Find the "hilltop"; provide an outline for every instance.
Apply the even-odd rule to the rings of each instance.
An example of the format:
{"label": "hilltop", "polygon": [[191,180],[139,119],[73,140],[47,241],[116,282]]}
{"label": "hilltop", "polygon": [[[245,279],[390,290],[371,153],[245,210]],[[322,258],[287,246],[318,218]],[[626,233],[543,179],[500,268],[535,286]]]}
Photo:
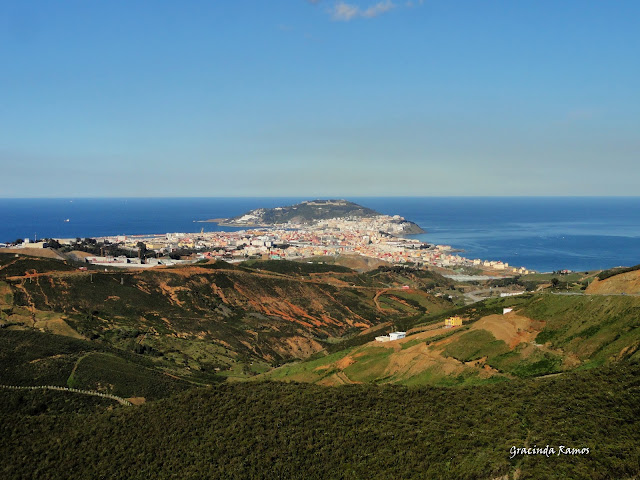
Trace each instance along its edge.
{"label": "hilltop", "polygon": [[385,216],[371,209],[346,200],[321,200],[305,201],[295,205],[271,208],[263,208],[252,210],[241,215],[228,219],[222,219],[219,224],[227,226],[269,226],[287,224],[310,225],[323,220],[336,219],[364,219],[383,218],[388,222],[397,226],[396,230],[406,234],[416,234],[425,232],[418,225],[399,216]]}

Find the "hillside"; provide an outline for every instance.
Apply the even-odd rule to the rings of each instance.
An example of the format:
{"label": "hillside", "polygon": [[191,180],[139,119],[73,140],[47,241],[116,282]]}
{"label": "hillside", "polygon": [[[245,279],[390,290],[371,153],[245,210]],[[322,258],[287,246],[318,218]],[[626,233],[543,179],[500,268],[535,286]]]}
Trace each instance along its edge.
{"label": "hillside", "polygon": [[[250,261],[235,265],[218,262],[136,271],[79,271],[75,264],[51,259],[0,255],[0,448],[2,478],[302,478],[354,478],[603,479],[639,476],[640,348],[640,296],[535,293],[456,306],[447,298],[462,287],[432,271],[385,266],[362,272],[337,264],[276,261]],[[585,455],[521,455],[510,458],[510,448],[537,445],[589,448]],[[409,331],[406,339],[385,343],[371,342],[376,336],[397,329]],[[466,319],[461,327],[445,329],[442,321],[454,313]],[[70,390],[11,388],[5,387],[54,386]],[[123,404],[103,394],[113,394],[134,404]],[[505,306],[515,310],[503,316]]]}
{"label": "hillside", "polygon": [[[262,374],[275,379],[288,379],[332,385],[357,382],[453,385],[483,383],[562,372],[636,356],[640,339],[637,321],[640,297],[616,295],[542,295],[488,300],[456,310],[447,297],[455,286],[452,281],[430,271],[381,266],[363,273],[338,264],[279,261],[248,261],[238,266],[217,262],[139,271],[80,271],[66,262],[28,257],[0,256],[0,325],[12,329],[33,328],[79,339],[87,339],[150,359],[156,367],[205,384],[222,377],[240,379]],[[395,329],[410,330],[406,339],[384,345],[373,341],[375,337]],[[443,319],[456,312],[466,319],[463,328],[443,329]],[[638,274],[634,270],[599,282],[612,284],[625,276]],[[306,362],[289,364],[270,372],[273,366],[312,358]],[[503,306],[515,307],[515,312],[501,316]]]}
{"label": "hillside", "polygon": [[393,265],[386,261],[371,257],[360,255],[341,254],[334,256],[315,256],[310,258],[309,257],[294,261],[319,263],[321,262],[327,264],[343,266],[360,272],[364,272],[377,269],[379,267],[390,267]]}
{"label": "hillside", "polygon": [[[156,400],[190,388],[195,385],[185,380],[172,375],[168,375],[153,362],[150,358],[110,347],[104,344],[31,330],[15,331],[0,328],[0,385],[23,386],[35,386],[50,385],[75,388],[113,394],[126,398],[138,398],[144,400]],[[46,410],[53,410],[57,407],[56,402],[45,402]],[[74,395],[65,394],[67,398]]]}
{"label": "hillside", "polygon": [[[396,383],[408,385],[462,385],[493,382],[552,374],[625,360],[640,361],[640,298],[617,296],[575,296],[537,295],[529,298],[488,300],[480,304],[460,310],[460,314],[467,319],[462,327],[446,328],[441,320],[422,327],[414,328],[405,339],[384,343],[373,341],[324,356],[319,355],[305,362],[283,366],[264,375],[269,379],[302,381],[327,385],[339,385],[347,383]],[[501,311],[504,306],[512,306],[516,311],[503,315],[491,311]]]}
{"label": "hillside", "polygon": [[[374,210],[345,200],[315,200],[313,201],[305,201],[295,205],[272,208],[263,208],[252,210],[241,215],[228,219],[223,219],[220,224],[230,226],[267,226],[287,224],[312,224],[318,221],[337,218],[344,219],[374,218],[383,216]],[[418,225],[401,217],[396,218],[389,218],[388,222],[397,224],[404,234],[425,233]]]}
{"label": "hillside", "polygon": [[224,223],[245,223],[250,222],[258,224],[309,223],[319,220],[323,220],[333,218],[343,218],[350,217],[357,218],[372,217],[381,215],[376,211],[345,200],[315,200],[313,201],[305,201],[295,205],[271,208],[266,208],[256,209],[241,215],[229,219]]}
{"label": "hillside", "polygon": [[[578,480],[633,478],[640,473],[637,460],[640,453],[640,398],[638,365],[625,364],[541,380],[517,381],[473,388],[415,388],[356,385],[330,389],[311,385],[267,382],[222,385],[206,389],[196,389],[138,407],[118,407],[100,414],[42,414],[36,410],[15,411],[19,403],[12,392],[0,391],[0,449],[3,478],[37,478],[60,479],[79,478],[145,479],[150,478],[209,478],[254,479],[262,478],[471,479],[516,478],[520,480],[562,478]],[[510,448],[548,444],[557,451],[550,459],[542,455],[520,455],[510,458]],[[560,446],[590,450],[582,455],[557,455]],[[43,397],[36,400],[27,396],[23,401],[36,402],[56,399]]]}
{"label": "hillside", "polygon": [[[438,288],[440,278],[422,274],[376,270],[368,273],[358,273],[345,267],[282,261],[249,262],[239,267],[220,262],[139,271],[83,272],[66,263],[48,259],[18,258],[5,257],[0,264],[0,325],[15,325],[9,328],[32,327],[63,335],[103,342],[118,348],[151,356],[160,365],[196,375],[228,375],[236,377],[258,373],[274,365],[296,358],[305,358],[324,348],[376,325],[420,319],[427,314],[448,308],[450,303],[427,293],[426,289]],[[400,287],[406,284],[414,287],[415,300],[399,298],[405,293]],[[395,295],[393,284],[400,291]]]}
{"label": "hillside", "polygon": [[24,248],[4,248],[1,250],[3,254],[11,254],[23,256],[26,255],[36,257],[49,258],[61,260],[65,259],[59,252],[51,248],[30,248],[26,247]]}
{"label": "hillside", "polygon": [[637,269],[625,272],[608,276],[601,280],[597,278],[591,283],[586,290],[587,293],[594,294],[617,294],[640,295],[640,270]]}

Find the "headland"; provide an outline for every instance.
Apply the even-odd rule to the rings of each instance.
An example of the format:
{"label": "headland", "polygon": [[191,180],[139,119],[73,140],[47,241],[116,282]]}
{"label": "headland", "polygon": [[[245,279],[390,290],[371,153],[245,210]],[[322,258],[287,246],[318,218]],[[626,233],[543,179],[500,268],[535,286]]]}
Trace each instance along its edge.
{"label": "headland", "polygon": [[[177,232],[161,234],[104,236],[90,239],[88,252],[94,255],[80,255],[84,262],[101,265],[146,268],[161,265],[171,265],[204,259],[220,259],[229,262],[240,262],[248,259],[295,260],[310,258],[356,255],[390,264],[458,271],[463,268],[463,273],[498,275],[528,274],[530,270],[524,267],[515,267],[499,260],[470,259],[463,256],[449,245],[435,245],[410,237],[424,231],[421,227],[399,215],[384,215],[373,210],[345,200],[316,200],[283,207],[257,209],[229,219],[211,219],[222,225],[233,227],[235,231],[197,232],[187,233]],[[70,246],[78,244],[77,239],[58,239],[47,242],[13,244],[14,248],[44,249],[49,246]],[[247,229],[237,230],[239,226]]]}

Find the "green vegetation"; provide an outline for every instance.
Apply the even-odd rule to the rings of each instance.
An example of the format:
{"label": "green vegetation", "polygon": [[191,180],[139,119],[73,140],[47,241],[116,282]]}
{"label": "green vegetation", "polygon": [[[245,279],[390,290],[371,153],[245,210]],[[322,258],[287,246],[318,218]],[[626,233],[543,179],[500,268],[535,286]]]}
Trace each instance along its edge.
{"label": "green vegetation", "polygon": [[546,321],[546,325],[536,338],[537,343],[548,343],[554,348],[560,348],[567,353],[572,353],[585,363],[595,362],[599,364],[615,359],[640,357],[640,298],[619,296],[571,296],[543,295],[533,299],[523,307],[523,314],[533,319]]}
{"label": "green vegetation", "polygon": [[59,260],[47,258],[33,257],[21,255],[17,257],[13,254],[0,253],[0,278],[29,275],[28,274],[42,273],[54,271],[69,271],[76,270],[77,267],[66,262]]}
{"label": "green vegetation", "polygon": [[458,336],[454,342],[447,344],[443,352],[447,356],[453,357],[463,362],[467,362],[485,357],[491,357],[508,352],[509,348],[504,341],[498,340],[489,332],[485,330],[473,330]]}
{"label": "green vegetation", "polygon": [[133,362],[112,354],[100,353],[92,353],[78,359],[67,381],[69,387],[103,392],[123,397],[143,397],[147,399],[157,399],[184,390],[190,386],[188,383],[164,374],[160,371]]}
{"label": "green vegetation", "polygon": [[522,378],[542,376],[559,372],[562,360],[559,356],[537,350],[531,350],[525,354],[524,349],[518,346],[514,351],[508,352],[501,355],[490,357],[486,363],[500,371],[509,373],[518,377]]}
{"label": "green vegetation", "polygon": [[486,283],[487,286],[494,287],[508,287],[521,288],[529,292],[536,291],[541,287],[551,284],[553,288],[557,288],[574,291],[584,290],[589,281],[594,280],[596,272],[571,272],[569,273],[555,272],[553,273],[535,273],[491,280]]}
{"label": "green vegetation", "polygon": [[[253,210],[248,214],[255,214],[258,218],[258,223],[267,224],[271,224],[293,222],[303,223],[318,220],[342,217],[372,217],[380,214],[373,210],[348,201],[342,200],[338,201],[332,200],[316,200],[312,202],[304,202],[294,205],[275,208]],[[231,221],[236,221],[247,214],[243,214],[228,220]]]}
{"label": "green vegetation", "polygon": [[347,367],[343,371],[352,382],[372,383],[376,383],[384,380],[383,375],[388,364],[390,355],[394,352],[392,349],[381,347],[369,347],[358,356],[358,361]]}
{"label": "green vegetation", "polygon": [[[2,320],[5,325],[23,324],[63,334],[79,336],[152,359],[155,365],[182,377],[186,376],[200,382],[211,383],[222,377],[241,379],[262,373],[271,366],[310,356],[322,345],[332,352],[371,341],[376,333],[359,335],[364,328],[383,322],[390,325],[377,334],[423,322],[427,316],[450,307],[451,303],[425,292],[431,289],[448,288],[451,282],[435,273],[407,268],[380,268],[363,274],[339,265],[282,261],[250,261],[238,266],[218,261],[142,272],[120,271],[81,272],[59,260],[7,257],[0,273],[0,294],[9,301],[2,304]],[[24,267],[40,271],[40,275],[30,280],[23,279]],[[2,276],[10,266],[9,279]],[[409,285],[412,290],[401,290],[403,285]]]}
{"label": "green vegetation", "polygon": [[597,275],[600,280],[604,280],[613,276],[634,271],[640,270],[640,264],[630,267],[626,268],[622,267],[606,270],[601,272]]}
{"label": "green vegetation", "polygon": [[326,273],[328,272],[343,273],[353,272],[353,270],[339,265],[325,264],[315,262],[311,263],[296,262],[287,260],[269,260],[265,261],[259,260],[247,260],[240,265],[255,270],[261,270],[290,275],[308,275],[312,273]]}
{"label": "green vegetation", "polygon": [[10,287],[6,282],[0,281],[0,311],[5,310],[10,310],[13,305],[13,293]]}
{"label": "green vegetation", "polygon": [[[503,382],[498,385],[453,389],[362,386],[327,388],[310,385],[274,383],[242,383],[189,391],[159,402],[133,408],[122,407],[97,415],[50,415],[22,410],[1,416],[0,427],[3,478],[68,478],[70,471],[78,478],[223,478],[238,479],[274,477],[319,479],[334,478],[410,479],[415,478],[496,478],[520,472],[519,479],[563,478],[586,479],[632,478],[638,474],[640,449],[640,416],[639,366],[625,364],[540,380]],[[539,455],[508,457],[511,446],[589,447],[589,455],[564,455],[551,458]]]}
{"label": "green vegetation", "polygon": [[315,382],[334,374],[336,370],[326,368],[326,365],[339,360],[343,358],[351,352],[351,349],[344,349],[339,352],[313,358],[307,361],[288,364],[273,370],[268,373],[267,377],[273,379],[285,379],[289,381]]}
{"label": "green vegetation", "polygon": [[145,356],[122,351],[98,343],[29,330],[22,331],[0,330],[0,385],[31,386],[53,385],[100,391],[125,397],[140,396],[150,399],[158,399],[189,388],[192,384],[180,378],[167,375]]}
{"label": "green vegetation", "polygon": [[61,336],[31,331],[14,331],[3,329],[0,333],[0,384],[21,386],[52,385],[66,386],[67,379],[77,358],[87,351],[102,351],[106,348],[101,345]]}
{"label": "green vegetation", "polygon": [[[448,385],[466,385],[497,381],[499,377],[522,378],[541,376],[572,370],[590,368],[626,359],[640,360],[640,298],[619,296],[565,296],[541,294],[502,298],[495,298],[471,305],[429,315],[423,325],[431,326],[454,314],[462,315],[466,325],[427,337],[420,332],[384,349],[369,343],[377,336],[392,330],[392,326],[346,340],[327,345],[326,349],[339,355],[342,348],[349,347],[350,362],[339,365],[319,354],[314,358],[314,372],[310,374],[304,361],[277,375],[267,374],[268,378],[318,382],[339,372],[345,376],[330,379],[332,384],[346,382]],[[501,315],[505,306],[516,307],[518,316],[514,324]],[[476,321],[491,315],[496,315],[482,326],[474,325]],[[428,346],[429,352],[414,349],[422,344]],[[493,331],[501,332],[500,340],[494,336]],[[387,298],[401,298],[395,292]],[[458,363],[452,363],[446,359],[455,359]]]}
{"label": "green vegetation", "polygon": [[55,391],[42,389],[34,390],[13,390],[0,388],[0,418],[23,416],[56,415],[69,415],[72,420],[77,414],[97,414],[117,405],[114,400],[90,395],[75,394],[70,392]]}
{"label": "green vegetation", "polygon": [[564,273],[558,272],[556,273],[536,273],[524,275],[519,278],[524,281],[530,281],[544,283],[550,283],[553,278],[557,278],[562,283],[573,283],[578,282],[585,278],[592,278],[596,272],[578,272]]}
{"label": "green vegetation", "polygon": [[[3,320],[29,324],[50,318],[71,326],[67,330],[121,349],[159,358],[166,368],[171,368],[180,375],[197,373],[198,377],[215,372],[228,376],[250,376],[263,370],[265,365],[277,364],[314,353],[317,342],[327,338],[350,338],[367,326],[383,321],[394,321],[426,311],[425,307],[409,308],[398,302],[388,318],[383,318],[373,300],[376,290],[387,286],[369,275],[363,275],[371,289],[339,288],[330,283],[337,278],[358,275],[350,269],[339,266],[280,261],[252,262],[240,267],[218,262],[142,272],[67,272],[69,267],[63,262],[53,260],[29,259],[19,268],[15,262],[24,260],[9,258],[0,276],[11,266],[11,274],[24,274],[23,268],[39,265],[42,275],[32,280],[6,279],[1,287],[2,298],[11,299],[11,304],[2,304]],[[296,336],[309,346],[293,347],[286,339]],[[442,309],[441,302],[433,299],[431,310]],[[311,281],[307,278],[311,273],[324,273]],[[395,274],[385,275],[385,281]]]}
{"label": "green vegetation", "polygon": [[[123,407],[111,400],[66,392],[0,389],[1,478],[80,478],[301,478],[375,478],[498,478],[519,473],[519,479],[558,478],[586,479],[631,478],[640,474],[640,386],[640,298],[631,296],[565,296],[541,294],[492,299],[462,307],[429,293],[446,295],[456,284],[432,272],[385,266],[362,274],[338,265],[259,261],[233,266],[220,262],[139,272],[79,272],[63,261],[0,255],[0,385],[59,385],[147,399],[141,407]],[[428,329],[455,313],[466,319],[463,328],[421,332],[395,344],[364,344],[389,331],[422,325]],[[520,456],[509,460],[509,448],[536,445],[590,447],[589,456]],[[476,321],[502,312],[503,307],[515,307],[518,324],[502,325],[502,316]],[[83,335],[87,340],[42,333],[19,323]],[[363,383],[329,388],[294,382]],[[41,273],[30,281],[20,278],[27,272]],[[378,325],[363,336],[363,328]]]}

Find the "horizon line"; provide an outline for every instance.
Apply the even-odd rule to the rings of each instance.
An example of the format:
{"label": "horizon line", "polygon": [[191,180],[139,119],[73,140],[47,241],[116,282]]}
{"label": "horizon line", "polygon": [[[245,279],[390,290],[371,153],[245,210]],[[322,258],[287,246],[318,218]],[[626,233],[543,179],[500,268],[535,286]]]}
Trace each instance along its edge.
{"label": "horizon line", "polygon": [[52,196],[16,197],[4,197],[0,196],[0,200],[86,200],[131,199],[233,199],[292,199],[307,198],[315,200],[323,199],[334,200],[353,198],[439,198],[640,198],[640,195],[329,195],[325,196],[317,195],[283,195],[279,196],[265,195],[259,195],[253,196],[244,195],[240,196]]}

